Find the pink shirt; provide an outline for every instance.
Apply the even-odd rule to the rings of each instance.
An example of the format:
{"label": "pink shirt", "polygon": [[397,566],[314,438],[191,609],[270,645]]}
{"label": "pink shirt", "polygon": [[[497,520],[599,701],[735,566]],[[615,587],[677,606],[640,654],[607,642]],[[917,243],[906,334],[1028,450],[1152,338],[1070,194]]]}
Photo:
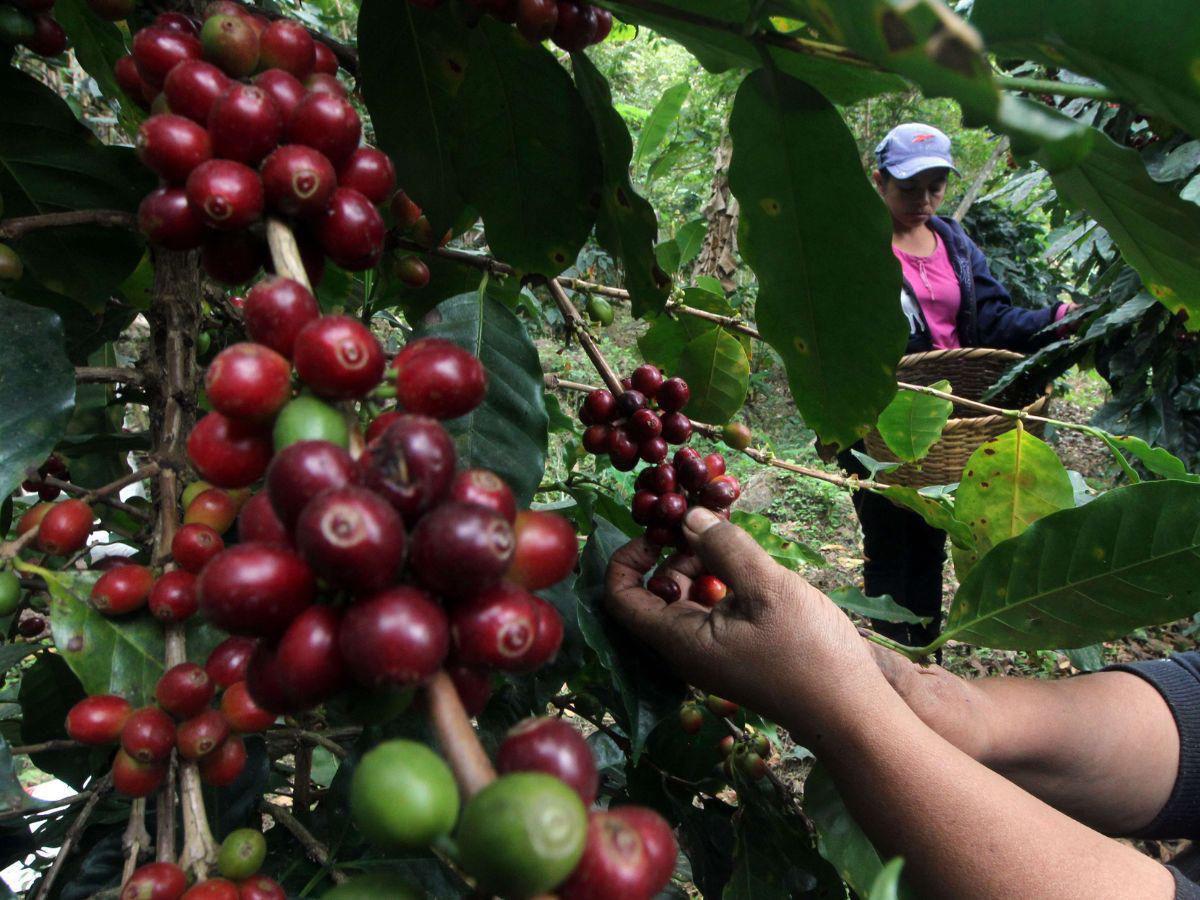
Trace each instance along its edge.
{"label": "pink shirt", "polygon": [[916,298],[929,328],[932,344],[935,349],[959,348],[961,344],[957,329],[957,318],[962,300],[960,286],[942,239],[933,231],[936,244],[934,253],[929,256],[917,256],[893,247],[893,252],[901,264],[904,277],[916,293]]}

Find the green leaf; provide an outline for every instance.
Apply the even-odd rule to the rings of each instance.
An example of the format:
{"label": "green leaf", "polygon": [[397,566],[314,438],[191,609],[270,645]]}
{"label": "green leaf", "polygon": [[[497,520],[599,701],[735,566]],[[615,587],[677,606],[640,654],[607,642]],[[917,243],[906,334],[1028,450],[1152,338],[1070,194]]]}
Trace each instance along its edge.
{"label": "green leaf", "polygon": [[731,510],[731,521],[750,534],[763,549],[778,563],[792,570],[798,570],[801,565],[821,568],[829,566],[828,561],[817,551],[802,542],[784,538],[773,532],[771,521],[765,516],[740,510]]}
{"label": "green leaf", "polygon": [[41,645],[34,643],[11,643],[9,644],[0,644],[0,683],[2,683],[4,675],[15,666],[41,649]]}
{"label": "green leaf", "polygon": [[894,503],[917,513],[931,526],[947,532],[954,543],[964,548],[973,549],[975,545],[975,539],[968,526],[956,518],[953,505],[944,497],[933,497],[921,493],[915,488],[898,485],[888,485],[877,492]]}
{"label": "green leaf", "polygon": [[[95,610],[86,599],[100,572],[52,572],[41,571],[51,596],[51,629],[60,657],[70,666],[88,695],[109,693],[121,696],[137,707],[152,701],[156,682],[164,670],[165,647],[162,623],[144,611],[121,617],[108,617]],[[187,632],[189,658],[200,663],[225,636],[211,626],[194,619]]]}
{"label": "green leaf", "polygon": [[587,109],[568,74],[545,47],[528,43],[514,28],[485,16],[470,33],[468,71],[459,93],[458,132],[454,146],[455,162],[464,199],[481,213],[492,253],[521,272],[555,276],[571,265],[592,230],[600,200],[601,166],[596,133]]}
{"label": "green leaf", "polygon": [[1200,481],[1200,476],[1188,472],[1184,463],[1178,458],[1162,447],[1153,447],[1141,438],[1134,436],[1113,436],[1112,440],[1122,448],[1129,451],[1148,471],[1161,477],[1192,482]]}
{"label": "green leaf", "polygon": [[1099,670],[1104,667],[1103,648],[1102,643],[1080,648],[1063,651],[1072,665],[1077,669],[1083,672],[1087,672]]}
{"label": "green leaf", "polygon": [[[899,458],[907,462],[916,462],[923,458],[939,439],[953,409],[952,402],[913,391],[900,390],[880,415],[876,426],[889,449]],[[930,386],[944,392],[950,391],[950,382],[943,380]]]}
{"label": "green leaf", "polygon": [[685,224],[676,232],[675,241],[680,249],[680,260],[679,265],[686,265],[697,257],[701,250],[708,230],[708,224],[705,219],[699,218]]}
{"label": "green leaf", "polygon": [[[653,363],[668,372],[675,373],[679,369],[682,353],[689,342],[719,329],[734,337],[740,342],[747,357],[751,354],[751,343],[748,336],[730,331],[706,320],[687,315],[664,315],[652,316],[649,329],[637,339],[638,346],[645,360]],[[684,304],[725,316],[736,316],[737,312],[729,303],[722,293],[714,293],[699,287],[689,287],[684,291]]]}
{"label": "green leaf", "polygon": [[484,402],[469,414],[446,423],[457,444],[459,456],[464,465],[487,468],[497,473],[511,486],[521,506],[528,505],[541,479],[546,460],[549,422],[543,397],[543,374],[536,349],[519,318],[483,289],[442,302],[414,334],[418,337],[435,336],[453,341],[479,357],[489,376]]}
{"label": "green leaf", "polygon": [[114,73],[114,65],[119,58],[127,53],[122,33],[116,24],[100,18],[89,9],[85,0],[57,0],[54,6],[54,17],[66,32],[75,57],[87,73],[93,77],[106,97],[120,101],[119,119],[126,132],[132,134],[144,116],[140,108],[121,91]]}
{"label": "green leaf", "polygon": [[859,588],[851,586],[836,589],[828,593],[828,597],[840,608],[874,620],[913,624],[928,624],[932,619],[918,616],[909,609],[898,604],[888,595],[873,597],[866,596]]}
{"label": "green leaf", "polygon": [[646,159],[654,153],[665,141],[671,127],[677,118],[690,92],[690,84],[686,81],[675,84],[664,91],[647,118],[642,125],[633,162],[634,168],[640,168]]}
{"label": "green leaf", "polygon": [[739,248],[760,279],[755,318],[762,336],[782,357],[797,408],[823,442],[848,447],[864,436],[895,393],[895,368],[907,341],[907,326],[896,299],[900,289],[899,269],[889,251],[892,230],[886,210],[864,176],[854,141],[833,105],[805,84],[771,71],[750,74],[738,90],[729,126],[734,144],[729,182],[740,203]]}
{"label": "green leaf", "polygon": [[580,95],[592,118],[599,141],[603,168],[603,180],[596,226],[597,240],[609,254],[624,264],[625,284],[630,293],[634,317],[661,310],[670,291],[671,281],[659,265],[654,252],[658,231],[657,217],[651,205],[635,191],[629,177],[632,142],[625,122],[613,107],[610,89],[603,76],[584,53],[575,53],[572,57],[576,81]]}
{"label": "green leaf", "polygon": [[64,354],[62,325],[58,315],[10,300],[0,294],[0,345],[6,349],[0,360],[0,434],[5,435],[0,445],[0,496],[7,496],[23,481],[27,467],[37,467],[48,457],[69,422],[75,400],[74,368]]}
{"label": "green leaf", "polygon": [[971,570],[954,599],[940,643],[952,639],[1002,649],[1029,650],[1079,647],[1123,636],[1137,628],[1173,621],[1200,611],[1200,586],[1195,577],[1197,555],[1200,551],[1200,485],[1170,480],[1132,484],[1109,491],[1085,506],[1053,513],[1039,520],[1019,536],[997,545]]}
{"label": "green leaf", "polygon": [[15,770],[10,746],[4,738],[0,735],[0,814],[14,813],[46,805],[25,792],[21,785]]}
{"label": "green leaf", "polygon": [[721,328],[714,328],[684,345],[675,374],[687,381],[692,394],[687,407],[688,416],[710,424],[722,425],[732,419],[742,407],[749,390],[749,360],[740,341]]}
{"label": "green leaf", "polygon": [[468,59],[468,33],[451,4],[434,9],[390,0],[364,0],[358,19],[359,78],[378,144],[391,158],[396,168],[398,185],[423,209],[437,235],[452,225],[464,207],[454,163],[454,124]]}
{"label": "green leaf", "polygon": [[[1020,534],[1032,523],[1053,512],[1074,507],[1074,491],[1068,472],[1052,449],[1040,439],[1021,428],[1016,428],[982,444],[967,461],[955,499],[955,518],[969,526],[975,538],[977,558],[982,556],[995,545]],[[960,579],[966,573],[959,568]]]}
{"label": "green leaf", "polygon": [[897,900],[901,895],[901,876],[905,860],[901,857],[894,857],[884,867],[872,884],[869,895],[868,900]]}

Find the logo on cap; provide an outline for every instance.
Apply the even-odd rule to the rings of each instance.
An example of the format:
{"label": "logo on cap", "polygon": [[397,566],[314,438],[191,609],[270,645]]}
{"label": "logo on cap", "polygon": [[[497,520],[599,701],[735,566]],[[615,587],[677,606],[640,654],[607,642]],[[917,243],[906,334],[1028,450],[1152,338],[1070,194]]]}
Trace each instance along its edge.
{"label": "logo on cap", "polygon": [[912,141],[914,143],[922,143],[930,140],[934,140],[936,136],[934,134],[926,133],[922,133],[913,136]]}

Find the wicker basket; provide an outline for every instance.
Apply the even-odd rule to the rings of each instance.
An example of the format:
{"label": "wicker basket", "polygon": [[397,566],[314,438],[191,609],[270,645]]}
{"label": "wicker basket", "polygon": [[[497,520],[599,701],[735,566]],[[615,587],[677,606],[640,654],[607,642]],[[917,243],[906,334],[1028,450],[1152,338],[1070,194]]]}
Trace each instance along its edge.
{"label": "wicker basket", "polygon": [[[879,480],[887,483],[918,487],[958,482],[968,458],[981,444],[1015,427],[1014,419],[1003,416],[985,414],[956,404],[939,440],[921,461],[880,474]],[[902,358],[897,370],[898,381],[927,386],[944,379],[950,382],[952,394],[976,401],[1023,355],[1011,351],[986,348],[960,348],[911,354]],[[1032,414],[1045,415],[1050,403],[1052,389],[1013,385],[986,402],[992,405],[1010,409],[1019,408]],[[877,430],[872,430],[865,440],[868,455],[882,462],[898,462],[897,458],[887,447]],[[1026,429],[1040,437],[1043,430],[1040,423],[1030,423]]]}

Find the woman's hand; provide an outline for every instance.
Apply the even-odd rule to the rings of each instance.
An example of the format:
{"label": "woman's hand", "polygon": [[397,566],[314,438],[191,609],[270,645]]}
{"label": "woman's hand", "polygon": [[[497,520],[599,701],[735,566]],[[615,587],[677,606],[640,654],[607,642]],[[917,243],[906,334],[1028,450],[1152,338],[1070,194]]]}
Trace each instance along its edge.
{"label": "woman's hand", "polygon": [[663,656],[682,677],[698,687],[744,705],[784,725],[808,742],[818,741],[845,716],[859,715],[877,691],[891,691],[848,616],[799,576],[776,563],[745,531],[698,507],[685,518],[684,533],[694,554],[672,557],[661,571],[678,582],[686,599],[692,578],[703,571],[714,574],[728,585],[732,595],[713,610],[685,599],[669,605],[643,587],[643,577],[658,560],[658,550],[639,538],[617,551],[609,565],[607,585],[609,609],[624,625]]}

